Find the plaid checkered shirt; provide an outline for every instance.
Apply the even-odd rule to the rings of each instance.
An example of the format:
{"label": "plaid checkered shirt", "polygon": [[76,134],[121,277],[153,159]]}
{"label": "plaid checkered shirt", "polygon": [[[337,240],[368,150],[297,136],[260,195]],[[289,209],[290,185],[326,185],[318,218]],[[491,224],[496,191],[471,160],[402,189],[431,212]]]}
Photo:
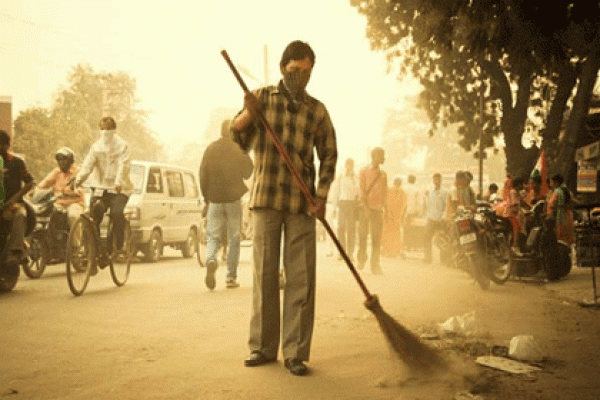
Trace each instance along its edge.
{"label": "plaid checkered shirt", "polygon": [[[288,110],[289,101],[277,86],[268,86],[253,91],[259,101],[261,111],[291,158],[293,165],[297,170],[314,197],[326,199],[332,182],[335,176],[335,169],[337,158],[337,149],[335,131],[325,106],[318,100],[306,94],[302,100],[296,103],[296,112]],[[266,208],[295,213],[307,213],[309,206],[283,159],[279,154],[261,121],[256,117],[254,122],[240,132],[233,128],[234,140],[246,151],[254,149],[254,165],[250,204],[250,208]],[[315,190],[315,173],[314,152],[315,148],[319,161],[318,183]]]}

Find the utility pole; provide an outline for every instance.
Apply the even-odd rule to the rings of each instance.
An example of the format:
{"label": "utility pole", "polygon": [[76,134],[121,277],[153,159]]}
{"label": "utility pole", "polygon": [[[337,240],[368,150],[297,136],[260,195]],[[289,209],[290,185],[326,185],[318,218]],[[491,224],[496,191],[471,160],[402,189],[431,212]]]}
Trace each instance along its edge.
{"label": "utility pole", "polygon": [[483,200],[483,152],[484,148],[483,143],[483,131],[484,127],[483,114],[484,110],[483,105],[483,81],[482,81],[479,93],[480,105],[480,118],[479,141],[479,198]]}

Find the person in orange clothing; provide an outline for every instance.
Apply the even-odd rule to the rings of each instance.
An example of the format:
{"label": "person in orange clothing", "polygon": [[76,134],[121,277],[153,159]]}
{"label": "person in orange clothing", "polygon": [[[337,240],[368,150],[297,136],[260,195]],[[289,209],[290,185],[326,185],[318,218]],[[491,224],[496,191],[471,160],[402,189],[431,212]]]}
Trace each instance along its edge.
{"label": "person in orange clothing", "polygon": [[367,258],[367,240],[370,233],[372,247],[370,261],[372,273],[377,275],[382,273],[380,264],[381,242],[381,236],[383,225],[383,218],[386,212],[387,200],[387,174],[379,168],[385,162],[385,153],[382,147],[377,147],[371,151],[372,163],[361,170],[359,178],[359,198],[362,208],[359,223],[359,246],[357,258],[358,260],[358,269],[363,269]]}
{"label": "person in orange clothing", "polygon": [[55,156],[58,166],[52,171],[37,185],[37,190],[53,188],[55,196],[58,197],[55,203],[56,207],[64,209],[67,213],[69,226],[71,226],[83,211],[84,207],[84,202],[83,191],[80,189],[73,191],[70,186],[70,183],[78,173],[79,169],[75,163],[73,151],[67,147],[62,147],[56,152]]}
{"label": "person in orange clothing", "polygon": [[386,256],[395,257],[401,255],[401,247],[402,235],[401,226],[407,206],[406,199],[406,195],[402,187],[402,180],[399,178],[395,178],[392,187],[388,189],[387,202],[387,212],[384,218],[382,236],[382,255]]}
{"label": "person in orange clothing", "polygon": [[525,200],[527,204],[531,207],[537,203],[538,201],[545,200],[547,195],[547,190],[544,190],[542,178],[541,174],[538,170],[534,170],[531,175],[528,183],[526,199]]}

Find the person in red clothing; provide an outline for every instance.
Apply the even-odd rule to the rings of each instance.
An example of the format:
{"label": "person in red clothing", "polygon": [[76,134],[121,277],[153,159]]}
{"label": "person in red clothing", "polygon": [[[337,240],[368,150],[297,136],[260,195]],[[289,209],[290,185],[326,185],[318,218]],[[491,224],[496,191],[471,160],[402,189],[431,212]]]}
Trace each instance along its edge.
{"label": "person in red clothing", "polygon": [[362,209],[359,222],[359,248],[357,257],[358,261],[358,268],[362,270],[367,259],[367,240],[370,233],[371,236],[372,249],[371,252],[370,263],[373,274],[381,274],[380,258],[382,229],[387,200],[387,174],[379,168],[385,162],[385,152],[380,146],[372,150],[371,155],[372,160],[370,165],[361,170],[359,178],[359,198]]}

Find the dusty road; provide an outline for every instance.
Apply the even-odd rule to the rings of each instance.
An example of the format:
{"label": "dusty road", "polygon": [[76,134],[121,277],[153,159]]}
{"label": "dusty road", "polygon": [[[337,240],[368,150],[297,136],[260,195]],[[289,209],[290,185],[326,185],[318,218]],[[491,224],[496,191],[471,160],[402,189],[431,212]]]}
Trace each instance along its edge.
{"label": "dusty road", "polygon": [[[244,368],[251,293],[250,248],[243,248],[239,272],[241,288],[224,289],[224,267],[218,268],[216,289],[212,293],[204,285],[204,270],[199,268],[194,259],[184,260],[175,252],[166,252],[169,257],[156,264],[134,263],[128,284],[116,289],[106,270],[93,277],[85,294],[75,299],[68,289],[63,265],[50,266],[41,280],[34,281],[22,276],[14,292],[0,296],[0,397],[10,399],[421,399],[477,398],[457,396],[462,390],[470,390],[484,399],[600,399],[600,311],[579,308],[545,286],[510,282],[484,293],[462,272],[424,265],[417,259],[383,259],[384,276],[372,276],[368,270],[362,273],[369,289],[379,296],[384,309],[415,333],[429,331],[449,317],[475,311],[476,325],[474,335],[430,342],[452,360],[450,373],[432,377],[413,377],[392,357],[376,322],[363,305],[363,296],[343,262],[325,255],[325,246],[321,243],[317,279],[317,316],[310,364],[312,375],[298,378],[286,372],[282,362],[256,368]],[[491,345],[507,345],[512,336],[531,333],[548,352],[548,360],[542,363],[542,371],[529,376],[517,376],[480,367],[473,363],[476,355],[489,353]]]}

